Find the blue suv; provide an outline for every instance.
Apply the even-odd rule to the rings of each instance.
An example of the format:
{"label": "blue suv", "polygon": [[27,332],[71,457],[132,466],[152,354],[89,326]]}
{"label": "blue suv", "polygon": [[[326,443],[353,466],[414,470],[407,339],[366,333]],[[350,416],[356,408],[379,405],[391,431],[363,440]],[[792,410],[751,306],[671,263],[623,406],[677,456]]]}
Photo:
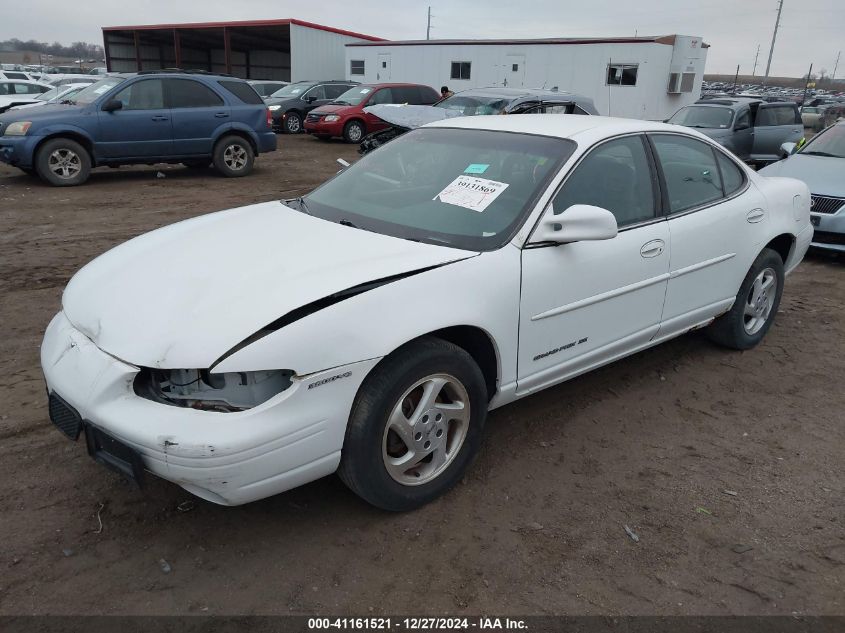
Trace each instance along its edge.
{"label": "blue suv", "polygon": [[276,137],[272,130],[272,117],[263,100],[246,81],[229,76],[185,71],[155,71],[107,76],[76,94],[72,100],[39,108],[25,109],[0,115],[0,160],[40,177],[54,186],[80,185],[87,180],[92,167],[132,164],[183,163],[190,168],[207,168],[211,163],[223,176],[236,177],[250,174],[256,155],[276,150]]}

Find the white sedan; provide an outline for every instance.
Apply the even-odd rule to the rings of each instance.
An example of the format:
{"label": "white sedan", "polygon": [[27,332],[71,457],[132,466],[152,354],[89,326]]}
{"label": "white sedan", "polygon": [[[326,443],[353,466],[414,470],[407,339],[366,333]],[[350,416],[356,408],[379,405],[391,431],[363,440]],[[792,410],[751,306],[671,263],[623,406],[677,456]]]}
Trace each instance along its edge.
{"label": "white sedan", "polygon": [[411,131],[360,160],[303,198],[262,204],[197,217],[138,237],[102,255],[75,274],[64,293],[62,309],[47,329],[40,355],[49,391],[51,420],[73,440],[83,435],[92,457],[140,483],[148,471],[215,503],[236,505],[263,498],[337,472],[350,488],[372,504],[390,510],[409,510],[436,498],[459,480],[479,448],[488,411],[597,367],[703,326],[717,342],[736,349],[751,349],[765,336],[777,312],[785,277],[802,260],[812,236],[808,187],[794,179],[760,177],[708,138],[685,127],[601,117],[511,115],[452,119]]}

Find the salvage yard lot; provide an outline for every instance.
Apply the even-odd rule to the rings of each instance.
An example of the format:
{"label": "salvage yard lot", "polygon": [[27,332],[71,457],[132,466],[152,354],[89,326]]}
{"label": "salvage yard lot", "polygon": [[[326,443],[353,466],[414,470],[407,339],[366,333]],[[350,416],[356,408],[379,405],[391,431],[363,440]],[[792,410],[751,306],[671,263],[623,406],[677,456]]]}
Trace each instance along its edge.
{"label": "salvage yard lot", "polygon": [[[82,188],[51,188],[6,166],[0,166],[0,381],[0,613],[105,614],[266,613],[413,614],[845,614],[845,423],[845,258],[811,255],[788,280],[775,326],[757,349],[743,353],[722,350],[695,332],[491,413],[481,454],[461,484],[443,498],[412,514],[386,514],[365,504],[332,477],[248,506],[226,509],[194,498],[174,485],[150,477],[145,491],[135,491],[88,458],[82,442],[71,444],[49,423],[38,355],[42,332],[59,307],[62,288],[77,269],[104,250],[155,227],[220,209],[300,195],[337,171],[336,158],[355,159],[355,147],[284,135],[277,153],[259,157],[252,177],[233,179],[177,167],[99,169]],[[625,533],[625,524],[640,537],[637,544]]]}

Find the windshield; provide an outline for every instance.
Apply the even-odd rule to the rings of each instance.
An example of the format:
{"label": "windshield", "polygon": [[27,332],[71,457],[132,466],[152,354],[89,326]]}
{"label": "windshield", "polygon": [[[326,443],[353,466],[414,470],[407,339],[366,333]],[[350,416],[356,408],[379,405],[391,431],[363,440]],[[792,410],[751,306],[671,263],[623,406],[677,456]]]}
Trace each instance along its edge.
{"label": "windshield", "polygon": [[677,112],[669,121],[669,123],[697,128],[727,128],[731,125],[733,114],[732,110],[728,108],[708,106],[686,106]]}
{"label": "windshield", "polygon": [[803,154],[825,156],[839,158],[845,158],[845,125],[839,125],[831,126],[825,131],[817,135],[802,148],[798,153]]}
{"label": "windshield", "polygon": [[498,97],[465,96],[459,95],[454,95],[436,104],[435,107],[444,108],[457,111],[466,116],[477,115],[492,115],[502,113],[511,100]]}
{"label": "windshield", "polygon": [[332,102],[334,104],[353,105],[358,105],[367,98],[369,94],[373,92],[373,88],[364,86],[356,86],[343,93]]}
{"label": "windshield", "polygon": [[495,250],[511,239],[558,168],[574,151],[576,144],[566,139],[494,131],[433,128],[422,128],[405,134],[371,153],[305,197],[303,211],[325,219],[388,235],[469,250]]}
{"label": "windshield", "polygon": [[300,96],[311,87],[315,84],[289,84],[276,91],[271,94],[271,98],[288,98]]}
{"label": "windshield", "polygon": [[78,92],[72,99],[77,104],[88,104],[93,102],[116,86],[126,80],[122,77],[108,77],[91,84]]}
{"label": "windshield", "polygon": [[44,101],[48,101],[56,97],[66,89],[63,87],[55,87],[37,96],[35,100]]}

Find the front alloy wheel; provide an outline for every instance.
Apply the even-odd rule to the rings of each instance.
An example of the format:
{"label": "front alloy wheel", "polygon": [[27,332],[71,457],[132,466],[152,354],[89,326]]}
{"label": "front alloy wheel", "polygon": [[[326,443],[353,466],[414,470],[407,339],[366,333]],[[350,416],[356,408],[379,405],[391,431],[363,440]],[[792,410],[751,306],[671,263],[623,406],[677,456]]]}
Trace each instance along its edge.
{"label": "front alloy wheel", "polygon": [[465,387],[454,377],[444,374],[435,374],[421,379],[405,392],[393,408],[385,430],[382,447],[382,454],[386,470],[397,483],[409,486],[421,485],[433,480],[449,466],[460,451],[467,433],[470,417],[470,399]]}
{"label": "front alloy wheel", "polygon": [[488,406],[487,389],[483,374],[473,358],[461,347],[435,337],[422,337],[405,345],[381,361],[364,381],[354,401],[344,441],[338,475],[353,491],[370,503],[385,510],[402,511],[415,509],[437,498],[459,481],[477,452],[482,436]]}

